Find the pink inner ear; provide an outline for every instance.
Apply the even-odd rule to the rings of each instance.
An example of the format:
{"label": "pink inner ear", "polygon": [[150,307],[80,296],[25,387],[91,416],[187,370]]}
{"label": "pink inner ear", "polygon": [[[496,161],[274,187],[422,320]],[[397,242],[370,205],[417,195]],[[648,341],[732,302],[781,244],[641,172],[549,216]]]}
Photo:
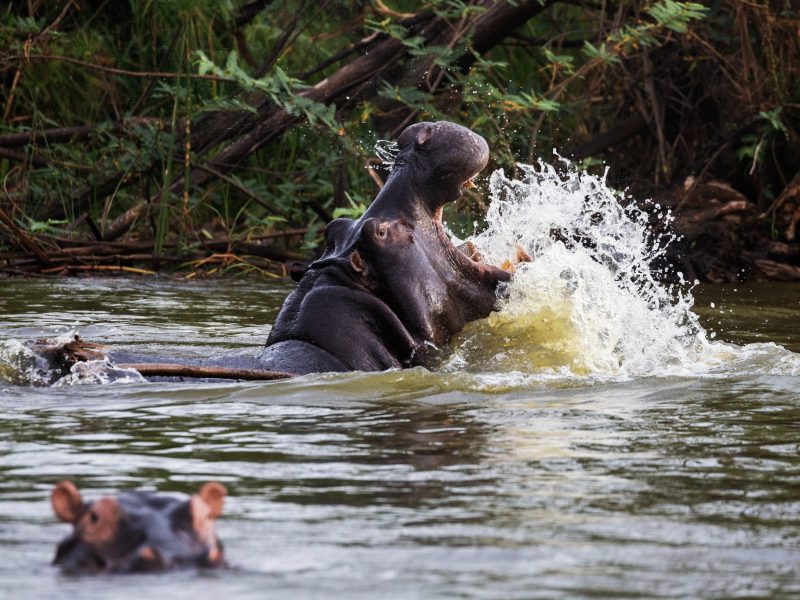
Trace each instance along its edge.
{"label": "pink inner ear", "polygon": [[227,492],[226,488],[218,482],[211,481],[204,484],[199,491],[198,496],[204,501],[208,508],[208,514],[209,518],[214,519],[218,518],[222,511],[225,496]]}
{"label": "pink inner ear", "polygon": [[350,263],[352,267],[355,271],[359,273],[363,273],[365,269],[363,260],[358,251],[353,251],[350,255]]}
{"label": "pink inner ear", "polygon": [[55,515],[63,521],[70,523],[76,523],[80,515],[80,510],[83,503],[79,492],[74,484],[69,481],[60,481],[54,488],[51,494],[51,504]]}
{"label": "pink inner ear", "polygon": [[417,134],[416,139],[417,144],[422,145],[428,142],[431,138],[433,134],[433,128],[429,126],[426,126]]}
{"label": "pink inner ear", "polygon": [[213,519],[208,505],[199,494],[191,497],[189,501],[192,521],[192,526],[199,539],[208,546],[213,547],[216,539]]}

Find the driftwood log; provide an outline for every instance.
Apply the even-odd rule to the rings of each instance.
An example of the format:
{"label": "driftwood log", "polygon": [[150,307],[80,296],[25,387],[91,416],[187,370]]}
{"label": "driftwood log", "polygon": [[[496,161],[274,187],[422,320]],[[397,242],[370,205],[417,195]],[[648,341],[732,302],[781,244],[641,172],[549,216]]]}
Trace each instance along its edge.
{"label": "driftwood log", "polygon": [[114,365],[122,369],[133,369],[137,371],[143,376],[147,377],[154,376],[160,376],[188,378],[228,379],[262,381],[293,378],[296,374],[286,372],[252,369],[248,369],[162,363],[123,363]]}
{"label": "driftwood log", "polygon": [[[118,369],[132,369],[138,371],[143,377],[167,377],[264,381],[284,379],[295,377],[295,373],[255,369],[232,368],[215,366],[177,364],[167,363],[115,363],[109,365]],[[45,360],[49,366],[64,375],[68,374],[72,366],[81,362],[105,360],[110,347],[85,341],[76,334],[73,339],[66,342],[62,342],[46,339],[39,339],[29,344],[32,351]]]}

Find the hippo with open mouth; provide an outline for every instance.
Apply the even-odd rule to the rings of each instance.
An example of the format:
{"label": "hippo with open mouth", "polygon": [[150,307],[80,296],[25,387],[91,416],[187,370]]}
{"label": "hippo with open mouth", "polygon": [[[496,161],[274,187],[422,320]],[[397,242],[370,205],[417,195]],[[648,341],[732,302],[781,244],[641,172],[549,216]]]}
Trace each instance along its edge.
{"label": "hippo with open mouth", "polygon": [[106,496],[93,502],[85,502],[75,486],[70,481],[62,481],[54,487],[51,497],[52,508],[58,518],[73,525],[73,532],[58,545],[54,563],[69,572],[131,572],[156,571],[179,567],[212,567],[224,565],[222,545],[215,533],[214,522],[221,512],[226,490],[219,482],[208,482],[187,500],[145,492],[128,492],[113,496]]}
{"label": "hippo with open mouth", "polygon": [[[386,184],[360,219],[336,219],[327,225],[325,252],[307,267],[294,291],[286,299],[267,340],[266,347],[256,355],[230,355],[210,357],[190,365],[174,357],[153,366],[152,358],[117,352],[107,355],[115,364],[151,375],[240,378],[272,378],[319,372],[372,371],[431,364],[435,350],[443,348],[466,323],[489,315],[496,305],[499,285],[511,279],[510,269],[484,264],[470,243],[463,250],[454,246],[441,223],[443,205],[456,200],[488,162],[489,148],[483,137],[457,124],[442,121],[417,123],[405,129],[397,140],[399,150]],[[69,373],[77,356],[68,344],[36,352],[62,373]],[[92,361],[105,354],[94,346],[82,353]],[[515,262],[530,259],[519,246]],[[187,373],[185,368],[196,369],[200,374]]]}
{"label": "hippo with open mouth", "polygon": [[405,128],[398,140],[399,151],[385,185],[366,212],[358,219],[336,219],[327,226],[325,254],[310,264],[297,287],[285,301],[259,359],[260,367],[299,373],[354,370],[373,371],[424,364],[430,349],[443,347],[467,322],[487,316],[496,305],[498,285],[512,277],[507,271],[480,262],[453,245],[442,225],[443,204],[457,200],[487,163],[490,151],[484,138],[468,129],[450,122],[421,122]]}

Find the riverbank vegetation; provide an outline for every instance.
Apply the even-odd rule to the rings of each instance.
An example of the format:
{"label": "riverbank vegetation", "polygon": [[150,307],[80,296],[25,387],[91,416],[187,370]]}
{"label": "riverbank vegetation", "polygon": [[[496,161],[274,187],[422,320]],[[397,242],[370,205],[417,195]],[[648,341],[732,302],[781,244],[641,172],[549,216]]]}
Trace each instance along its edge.
{"label": "riverbank vegetation", "polygon": [[[607,169],[610,181],[636,198],[653,198],[672,210],[680,239],[667,259],[689,277],[723,282],[751,278],[800,279],[800,14],[791,0],[717,0],[711,3],[680,2],[435,0],[428,2],[376,0],[92,0],[56,2],[29,0],[0,7],[0,273],[46,275],[107,271],[286,274],[289,263],[314,257],[326,222],[337,216],[356,216],[370,203],[386,175],[374,148],[379,139],[394,139],[407,124],[424,119],[449,119],[463,124],[486,136],[492,150],[491,168],[514,172],[516,161],[557,160],[552,149],[590,169]],[[469,231],[485,207],[485,182],[447,213],[455,231]]]}

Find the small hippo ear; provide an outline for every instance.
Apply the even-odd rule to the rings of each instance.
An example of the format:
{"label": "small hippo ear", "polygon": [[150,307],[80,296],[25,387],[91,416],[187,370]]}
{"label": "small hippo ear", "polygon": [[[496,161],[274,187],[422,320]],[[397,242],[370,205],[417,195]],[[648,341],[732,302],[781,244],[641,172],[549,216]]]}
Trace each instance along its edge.
{"label": "small hippo ear", "polygon": [[416,141],[417,145],[425,145],[433,136],[433,128],[431,125],[427,125],[418,132],[416,136]]}
{"label": "small hippo ear", "polygon": [[82,499],[75,485],[69,481],[60,481],[54,488],[51,494],[51,504],[55,515],[63,521],[70,523],[76,523],[82,513],[83,503]]}
{"label": "small hippo ear", "polygon": [[350,262],[351,267],[359,274],[363,274],[365,270],[365,267],[363,259],[358,251],[354,250],[349,256]]}
{"label": "small hippo ear", "polygon": [[204,484],[199,490],[198,495],[206,504],[209,509],[208,517],[215,519],[219,517],[222,511],[224,501],[227,491],[223,485],[215,481],[211,481]]}

